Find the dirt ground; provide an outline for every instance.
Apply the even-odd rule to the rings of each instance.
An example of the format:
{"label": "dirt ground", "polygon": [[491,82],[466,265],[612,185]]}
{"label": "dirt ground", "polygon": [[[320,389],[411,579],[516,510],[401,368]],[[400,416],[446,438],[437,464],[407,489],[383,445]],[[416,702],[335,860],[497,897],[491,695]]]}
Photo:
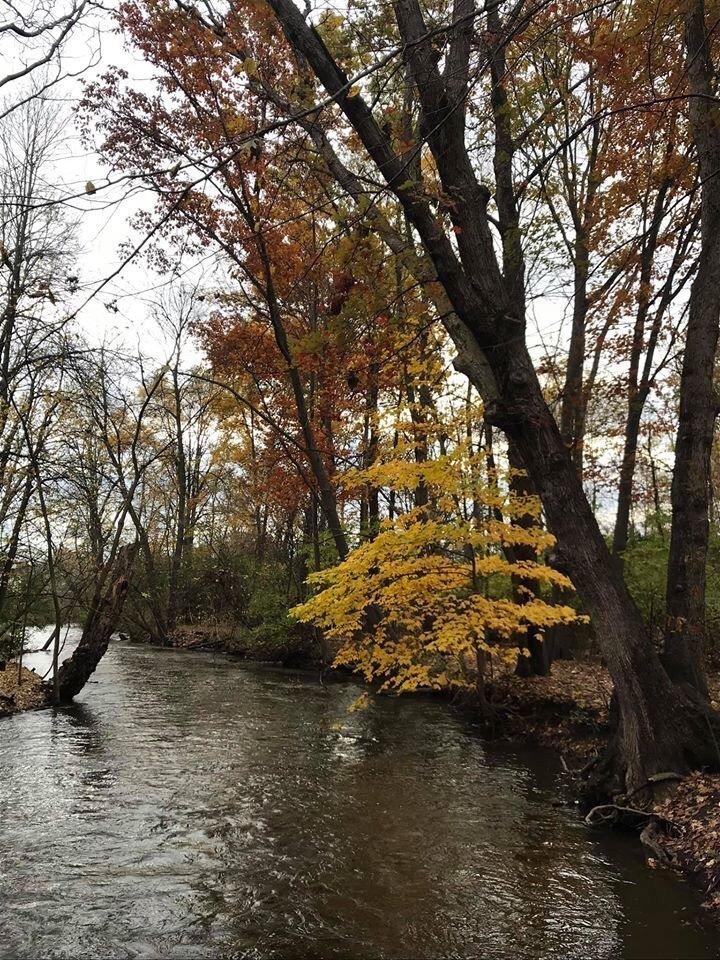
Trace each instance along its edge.
{"label": "dirt ground", "polygon": [[502,733],[534,740],[556,748],[567,761],[574,764],[585,762],[602,748],[605,741],[612,684],[608,672],[598,662],[587,660],[576,661],[564,660],[553,663],[551,676],[522,678],[509,673],[497,678],[493,697],[498,713]]}

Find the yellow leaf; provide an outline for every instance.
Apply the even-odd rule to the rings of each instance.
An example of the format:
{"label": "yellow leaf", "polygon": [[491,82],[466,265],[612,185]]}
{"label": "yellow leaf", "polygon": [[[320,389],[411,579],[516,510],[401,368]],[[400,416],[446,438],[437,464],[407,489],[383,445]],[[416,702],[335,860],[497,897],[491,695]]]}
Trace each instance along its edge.
{"label": "yellow leaf", "polygon": [[366,709],[369,705],[370,699],[368,692],[364,692],[357,697],[357,698],[348,708],[348,712],[355,712]]}

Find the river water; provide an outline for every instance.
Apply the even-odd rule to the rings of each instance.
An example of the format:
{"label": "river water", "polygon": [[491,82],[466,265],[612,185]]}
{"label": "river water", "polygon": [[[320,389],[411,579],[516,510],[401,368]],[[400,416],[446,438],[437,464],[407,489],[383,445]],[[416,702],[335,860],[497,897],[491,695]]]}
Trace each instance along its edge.
{"label": "river water", "polygon": [[552,753],[484,742],[467,720],[440,702],[376,697],[365,711],[347,712],[360,691],[352,684],[319,685],[315,676],[246,666],[220,656],[114,643],[72,710],[28,713],[0,720],[0,956],[31,958],[364,958],[707,958],[720,956],[719,935],[701,921],[697,898],[687,885],[665,871],[648,871],[636,840],[590,833],[571,810],[553,806],[559,772]]}

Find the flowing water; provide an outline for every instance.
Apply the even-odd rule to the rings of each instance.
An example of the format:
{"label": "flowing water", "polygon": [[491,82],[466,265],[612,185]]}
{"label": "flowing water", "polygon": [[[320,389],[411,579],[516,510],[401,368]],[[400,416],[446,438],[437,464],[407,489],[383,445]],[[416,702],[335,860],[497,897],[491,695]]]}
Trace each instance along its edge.
{"label": "flowing water", "polygon": [[439,702],[412,699],[377,698],[363,711],[347,712],[360,690],[352,684],[321,686],[313,676],[244,666],[223,657],[115,643],[72,709],[21,714],[0,721],[0,957],[301,958],[707,958],[720,956],[719,935],[701,923],[697,898],[686,884],[666,872],[647,870],[636,840],[590,833],[571,810],[553,806],[559,772],[552,753],[484,742],[465,718]]}

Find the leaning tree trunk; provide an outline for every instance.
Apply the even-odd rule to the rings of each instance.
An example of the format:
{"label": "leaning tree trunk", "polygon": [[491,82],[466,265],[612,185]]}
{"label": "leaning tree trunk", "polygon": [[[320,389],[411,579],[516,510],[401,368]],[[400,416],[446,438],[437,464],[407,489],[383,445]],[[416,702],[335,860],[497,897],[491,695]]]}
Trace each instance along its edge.
{"label": "leaning tree trunk", "polygon": [[58,702],[67,702],[73,699],[82,689],[106,652],[110,638],[117,626],[128,590],[129,580],[137,549],[136,544],[121,547],[114,561],[104,571],[103,584],[97,590],[84,626],[81,640],[71,656],[60,667],[57,680]]}
{"label": "leaning tree trunk", "polygon": [[674,684],[660,662],[641,617],[628,592],[618,563],[610,554],[585,495],[577,471],[544,399],[528,352],[515,349],[504,354],[505,370],[498,370],[497,383],[506,386],[490,415],[515,443],[541,498],[548,523],[557,540],[564,563],[584,605],[591,613],[614,685],[618,711],[613,747],[611,790],[636,791],[647,785],[649,777],[660,772],[683,772],[694,766],[718,766],[720,758],[708,725],[715,721],[697,694]]}
{"label": "leaning tree trunk", "polygon": [[456,25],[444,74],[441,70],[418,0],[396,0],[394,7],[406,58],[421,102],[427,141],[438,167],[455,236],[454,244],[422,194],[407,179],[405,166],[362,95],[358,94],[323,42],[291,0],[268,0],[291,46],[311,68],[344,113],[417,232],[457,316],[486,359],[498,394],[488,416],[514,441],[542,501],[545,512],[583,604],[592,616],[617,691],[618,717],[615,770],[618,786],[631,792],[646,788],[652,775],[669,771],[681,772],[693,765],[719,765],[707,724],[712,719],[703,705],[672,683],[655,652],[649,636],[601,534],[568,451],[544,398],[526,346],[523,320],[513,313],[496,259],[487,210],[490,193],[478,180],[465,145],[464,103],[472,38],[473,0],[455,0]]}
{"label": "leaning tree trunk", "polygon": [[707,681],[704,667],[703,644],[705,621],[706,564],[709,534],[710,460],[718,401],[713,382],[720,316],[720,182],[717,168],[720,161],[720,132],[714,95],[714,67],[711,60],[703,0],[693,0],[686,15],[685,36],[690,94],[689,116],[697,154],[701,188],[701,248],[698,272],[691,290],[688,322],[681,378],[679,418],[671,496],[672,520],[666,596],[667,608],[667,627],[663,657],[667,669],[676,681],[689,684],[707,699]]}

